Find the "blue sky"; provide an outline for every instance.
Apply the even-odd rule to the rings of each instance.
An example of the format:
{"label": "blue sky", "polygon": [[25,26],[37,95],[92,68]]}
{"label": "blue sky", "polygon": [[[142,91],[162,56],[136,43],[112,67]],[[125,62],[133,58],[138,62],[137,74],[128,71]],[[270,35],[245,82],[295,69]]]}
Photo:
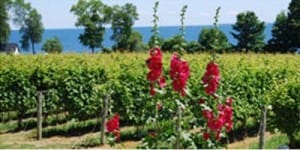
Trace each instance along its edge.
{"label": "blue sky", "polygon": [[[184,4],[188,5],[185,25],[209,25],[213,23],[213,17],[215,13],[215,9],[221,5],[220,24],[233,23],[236,21],[236,14],[249,10],[254,11],[261,20],[269,23],[274,21],[278,13],[283,10],[286,11],[291,0],[160,0],[160,4],[158,14],[160,18],[159,25],[161,26],[180,25],[179,14],[181,9]],[[75,4],[78,0],[24,0],[31,3],[33,7],[37,9],[42,15],[45,28],[75,28],[76,16],[69,12],[71,6]],[[154,0],[101,0],[108,5],[131,3],[137,6],[139,16],[139,20],[135,22],[135,26],[152,26],[152,17]],[[18,28],[12,25],[13,30],[14,29]]]}

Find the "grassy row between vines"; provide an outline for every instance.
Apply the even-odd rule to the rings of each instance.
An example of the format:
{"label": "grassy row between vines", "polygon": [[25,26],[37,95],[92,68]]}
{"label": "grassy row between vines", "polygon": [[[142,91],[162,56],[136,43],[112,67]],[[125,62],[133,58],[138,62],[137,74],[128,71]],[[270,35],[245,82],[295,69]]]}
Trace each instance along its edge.
{"label": "grassy row between vines", "polygon": [[[114,53],[112,54],[95,54],[97,55],[83,54],[43,55],[32,56],[32,55],[11,56],[7,55],[0,55],[0,112],[1,116],[5,117],[7,112],[16,112],[19,123],[24,119],[27,113],[36,107],[37,91],[45,91],[45,98],[43,109],[45,117],[64,112],[68,120],[76,120],[81,121],[99,117],[102,111],[103,99],[107,94],[111,97],[111,112],[118,112],[121,116],[121,124],[126,125],[142,125],[146,123],[149,117],[154,116],[154,112],[148,111],[156,108],[153,99],[158,99],[167,107],[172,107],[171,102],[178,97],[176,93],[168,92],[163,96],[153,97],[149,96],[149,84],[146,79],[147,69],[145,65],[145,61],[149,54],[141,53]],[[234,132],[230,133],[232,140],[239,138],[240,133],[246,134],[251,133],[251,129],[256,133],[260,114],[260,107],[264,105],[272,105],[275,97],[279,93],[278,89],[286,88],[284,85],[288,83],[299,83],[300,73],[300,57],[295,55],[251,54],[226,54],[222,55],[218,55],[217,61],[220,67],[221,73],[221,86],[218,91],[220,97],[230,96],[234,98]],[[203,86],[201,82],[201,78],[204,74],[206,65],[210,59],[210,55],[206,54],[187,54],[182,57],[189,62],[191,70],[191,76],[188,82],[188,90],[192,96],[186,98],[186,106],[189,107],[194,117],[198,118],[199,121],[191,122],[197,126],[201,126],[201,116],[197,106],[199,98],[207,97],[203,91]],[[164,54],[164,75],[168,78],[168,74],[170,62],[171,54]],[[268,126],[276,128],[276,122],[272,121],[272,112],[270,112],[269,122]],[[167,89],[171,89],[171,82],[167,80],[168,85]],[[279,100],[285,101],[285,97],[283,97]],[[168,111],[165,115],[170,115]]]}

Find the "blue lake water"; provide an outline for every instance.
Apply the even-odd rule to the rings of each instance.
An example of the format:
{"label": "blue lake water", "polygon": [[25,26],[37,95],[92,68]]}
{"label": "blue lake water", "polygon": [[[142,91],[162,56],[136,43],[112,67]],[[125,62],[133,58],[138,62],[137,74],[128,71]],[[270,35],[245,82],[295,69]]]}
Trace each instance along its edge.
{"label": "blue lake water", "polygon": [[[82,45],[78,39],[79,35],[83,32],[83,29],[46,29],[43,34],[43,38],[42,42],[36,45],[37,53],[42,52],[41,49],[42,45],[46,40],[50,38],[57,37],[61,42],[64,48],[64,52],[80,52],[78,53],[86,52],[90,52],[89,48]],[[185,37],[187,41],[197,41],[199,34],[203,28],[210,28],[213,26],[186,26],[186,33]],[[160,36],[166,39],[180,33],[179,26],[165,26],[159,28]],[[233,38],[231,34],[232,30],[232,24],[223,24],[218,27],[225,33],[228,38],[229,42],[235,45],[237,41]],[[142,34],[144,42],[148,42],[152,34],[151,31],[152,27],[134,27],[134,30],[139,32]],[[109,48],[113,45],[113,41],[110,40],[110,36],[112,35],[112,30],[107,27],[103,43],[104,47],[109,47]],[[21,48],[20,42],[21,36],[18,31],[14,30],[11,34],[9,42],[13,42],[18,43]],[[265,33],[265,41],[267,41],[272,37],[271,34],[272,24],[266,24]],[[22,52],[26,52],[23,49]]]}

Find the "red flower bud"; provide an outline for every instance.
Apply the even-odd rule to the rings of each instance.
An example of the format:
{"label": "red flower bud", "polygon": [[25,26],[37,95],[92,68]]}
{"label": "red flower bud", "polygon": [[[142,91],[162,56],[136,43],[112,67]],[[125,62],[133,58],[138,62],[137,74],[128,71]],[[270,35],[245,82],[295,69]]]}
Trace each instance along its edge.
{"label": "red flower bud", "polygon": [[210,134],[206,132],[204,132],[203,135],[204,140],[206,141],[210,138]]}
{"label": "red flower bud", "polygon": [[199,103],[200,105],[205,103],[205,99],[201,98],[199,101]]}

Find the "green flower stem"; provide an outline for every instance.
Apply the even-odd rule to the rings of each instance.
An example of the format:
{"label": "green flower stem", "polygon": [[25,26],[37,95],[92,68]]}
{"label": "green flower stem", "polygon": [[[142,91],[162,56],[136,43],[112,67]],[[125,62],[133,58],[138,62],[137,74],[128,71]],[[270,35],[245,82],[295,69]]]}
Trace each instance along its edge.
{"label": "green flower stem", "polygon": [[[219,16],[221,7],[219,7],[216,9],[216,13],[214,17],[215,20],[213,24],[215,28],[218,28]],[[216,61],[217,56],[216,55],[216,48],[213,48],[212,51],[211,56],[213,61]],[[217,35],[216,37],[218,37]],[[217,40],[216,38],[215,40]],[[214,43],[216,43],[215,41]]]}
{"label": "green flower stem", "polygon": [[180,31],[181,35],[180,33],[181,40],[179,46],[179,53],[182,54],[183,54],[185,45],[184,41],[185,37],[185,28],[184,24],[185,18],[185,14],[187,9],[187,5],[184,5],[182,9],[181,8],[180,19],[181,24]]}
{"label": "green flower stem", "polygon": [[176,129],[176,138],[175,149],[179,149],[181,147],[180,143],[182,128],[181,129],[182,114],[182,108],[180,104],[181,103],[177,103],[177,114]]}
{"label": "green flower stem", "polygon": [[159,5],[159,1],[156,1],[154,6],[153,8],[154,12],[153,17],[154,17],[153,21],[154,25],[152,31],[154,38],[155,47],[158,47],[159,46],[158,37],[159,34],[158,27],[159,16],[157,14],[158,7]]}

